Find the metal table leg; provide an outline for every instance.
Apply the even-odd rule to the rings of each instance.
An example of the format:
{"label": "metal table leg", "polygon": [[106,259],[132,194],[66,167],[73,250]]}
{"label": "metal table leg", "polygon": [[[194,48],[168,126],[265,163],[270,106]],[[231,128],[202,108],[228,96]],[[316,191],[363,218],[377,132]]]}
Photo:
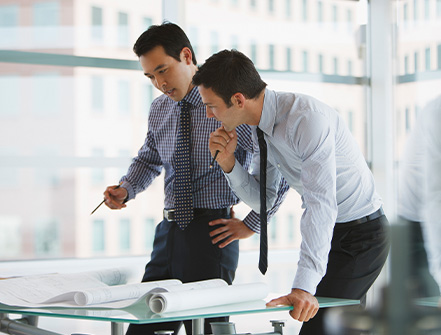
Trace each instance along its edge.
{"label": "metal table leg", "polygon": [[192,322],[192,335],[204,335],[204,318],[201,318],[197,319],[193,319]]}
{"label": "metal table leg", "polygon": [[123,331],[124,327],[123,328],[123,323],[113,322],[111,322],[111,335],[123,335]]}

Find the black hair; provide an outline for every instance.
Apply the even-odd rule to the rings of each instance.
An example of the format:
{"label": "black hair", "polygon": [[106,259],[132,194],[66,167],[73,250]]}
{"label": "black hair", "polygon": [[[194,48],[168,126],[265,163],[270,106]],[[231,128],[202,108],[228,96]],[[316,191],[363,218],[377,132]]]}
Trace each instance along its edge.
{"label": "black hair", "polygon": [[249,58],[242,53],[234,49],[232,50],[224,50],[217,53],[208,58],[204,64],[198,70],[192,80],[193,84],[197,86],[203,86],[207,88],[211,88],[214,92],[222,98],[228,107],[232,106],[231,97],[236,93],[242,93],[248,99],[253,99],[258,97],[267,84],[262,80],[253,63]]}
{"label": "black hair", "polygon": [[163,46],[165,53],[180,62],[180,53],[184,47],[188,47],[192,54],[192,60],[194,65],[197,65],[196,57],[191,44],[185,33],[178,25],[168,22],[164,22],[163,24],[150,26],[145,32],[141,34],[133,46],[133,50],[138,57],[140,57],[158,46]]}

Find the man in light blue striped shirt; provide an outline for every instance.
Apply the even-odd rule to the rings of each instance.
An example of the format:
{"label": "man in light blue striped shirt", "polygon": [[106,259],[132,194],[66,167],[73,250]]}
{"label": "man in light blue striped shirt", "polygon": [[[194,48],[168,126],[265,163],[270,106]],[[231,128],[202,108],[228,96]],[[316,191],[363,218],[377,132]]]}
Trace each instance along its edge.
{"label": "man in light blue striped shirt", "polygon": [[[209,117],[222,122],[222,126],[215,131],[210,138],[209,146],[212,153],[219,151],[217,160],[235,193],[246,203],[258,213],[260,207],[259,164],[260,160],[256,131],[256,127],[263,131],[268,150],[267,175],[267,206],[272,206],[277,195],[277,185],[282,177],[302,196],[304,212],[301,221],[302,240],[298,267],[290,294],[271,301],[268,305],[288,304],[295,307],[290,313],[293,318],[304,322],[300,334],[325,334],[323,319],[324,310],[318,310],[318,302],[314,296],[359,299],[364,303],[367,291],[380,273],[388,254],[387,220],[382,211],[382,202],[375,189],[373,177],[354,139],[338,113],[334,109],[315,99],[306,95],[273,91],[268,89],[250,60],[240,52],[224,50],[210,57],[193,78],[193,83],[198,86]],[[254,154],[250,174],[232,154],[237,146],[237,127],[245,124],[251,125],[253,129]]]}

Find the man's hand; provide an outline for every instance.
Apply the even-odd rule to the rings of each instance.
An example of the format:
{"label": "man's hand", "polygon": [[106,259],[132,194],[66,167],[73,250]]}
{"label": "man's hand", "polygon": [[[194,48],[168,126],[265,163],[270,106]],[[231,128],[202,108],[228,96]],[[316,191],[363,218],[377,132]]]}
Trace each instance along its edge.
{"label": "man's hand", "polygon": [[293,306],[293,310],[289,311],[292,318],[301,322],[306,322],[315,316],[319,308],[319,305],[317,300],[314,296],[307,292],[300,289],[292,289],[291,293],[285,296],[280,297],[272,300],[266,304],[269,307],[274,307],[280,305],[286,305]]}
{"label": "man's hand", "polygon": [[124,200],[125,200],[128,194],[127,190],[125,188],[121,187],[115,188],[118,186],[108,186],[105,191],[104,193],[105,205],[111,209],[121,209],[126,207],[125,203],[124,205]]}
{"label": "man's hand", "polygon": [[235,164],[235,158],[234,154],[237,144],[237,134],[235,130],[228,132],[222,127],[217,129],[217,130],[210,134],[209,143],[209,149],[213,158],[218,150],[219,151],[216,160],[224,172],[229,173],[233,168]]}
{"label": "man's hand", "polygon": [[210,232],[210,237],[212,237],[212,243],[215,244],[223,240],[224,240],[220,245],[219,243],[219,248],[224,248],[232,242],[236,240],[248,238],[255,233],[250,229],[240,220],[234,217],[234,212],[231,208],[231,219],[219,219],[209,222],[209,226],[224,225]]}

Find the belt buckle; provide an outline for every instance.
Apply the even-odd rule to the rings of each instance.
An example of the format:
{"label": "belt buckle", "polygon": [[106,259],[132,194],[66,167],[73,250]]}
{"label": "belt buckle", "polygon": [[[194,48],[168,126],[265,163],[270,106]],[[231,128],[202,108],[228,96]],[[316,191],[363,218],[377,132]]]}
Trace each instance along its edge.
{"label": "belt buckle", "polygon": [[163,217],[169,221],[174,221],[174,219],[175,209],[168,209],[170,210],[164,209],[163,212]]}

